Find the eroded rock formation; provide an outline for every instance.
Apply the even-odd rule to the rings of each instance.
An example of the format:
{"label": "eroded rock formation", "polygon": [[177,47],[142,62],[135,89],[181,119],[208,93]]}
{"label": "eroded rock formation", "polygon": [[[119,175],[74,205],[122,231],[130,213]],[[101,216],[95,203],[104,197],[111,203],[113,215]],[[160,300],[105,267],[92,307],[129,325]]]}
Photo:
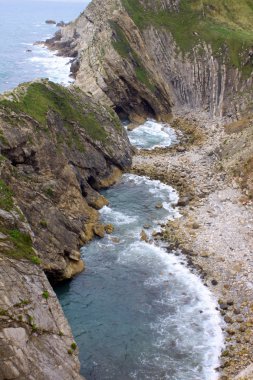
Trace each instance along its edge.
{"label": "eroded rock formation", "polygon": [[[46,41],[51,48],[62,50],[66,54],[76,58],[72,65],[73,73],[79,86],[92,94],[106,104],[115,106],[118,113],[127,113],[133,120],[136,114],[164,119],[171,111],[173,105],[203,108],[210,111],[210,115],[234,114],[248,107],[252,94],[252,39],[247,39],[251,26],[240,24],[240,10],[233,0],[231,4],[231,16],[221,1],[220,5],[197,1],[193,4],[180,0],[149,1],[115,0],[106,1],[94,0],[76,21],[63,28],[53,40]],[[252,18],[252,10],[246,3],[240,6],[247,13],[249,23]],[[238,23],[231,21],[235,13]],[[246,33],[243,38],[241,33]]]}
{"label": "eroded rock formation", "polygon": [[98,189],[112,185],[131,164],[131,148],[125,131],[122,127],[116,114],[107,107],[101,105],[79,89],[67,89],[46,80],[21,85],[15,90],[0,97],[0,145],[1,149],[0,164],[0,311],[0,379],[80,379],[76,345],[69,327],[54,293],[45,274],[54,282],[72,277],[83,270],[84,264],[80,257],[79,248],[105,229],[99,223],[97,210],[108,202],[98,193]]}

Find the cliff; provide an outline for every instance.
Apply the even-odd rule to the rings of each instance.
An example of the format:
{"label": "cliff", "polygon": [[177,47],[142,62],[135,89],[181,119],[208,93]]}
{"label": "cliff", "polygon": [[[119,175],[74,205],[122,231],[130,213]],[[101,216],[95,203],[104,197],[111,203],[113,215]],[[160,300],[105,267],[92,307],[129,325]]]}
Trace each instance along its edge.
{"label": "cliff", "polygon": [[235,114],[252,106],[251,102],[252,98],[253,29],[253,6],[245,0],[239,3],[235,0],[229,2],[217,0],[213,1],[161,0],[157,1],[113,0],[108,1],[94,0],[76,21],[62,28],[53,39],[46,42],[48,46],[74,58],[72,69],[77,85],[89,92],[105,104],[114,106],[118,113],[134,119],[136,115],[149,116],[164,119],[170,114],[173,106],[207,109],[211,115]]}
{"label": "cliff", "polygon": [[102,236],[105,232],[103,226],[99,224],[97,210],[108,202],[97,191],[112,184],[118,179],[122,172],[131,166],[131,149],[127,136],[116,115],[107,107],[103,106],[77,88],[67,89],[46,80],[42,80],[20,85],[15,91],[0,96],[0,146],[1,150],[0,163],[0,270],[1,274],[0,289],[0,379],[80,379],[76,345],[70,329],[48,280],[57,281],[70,278],[84,269],[84,264],[80,257],[79,248],[97,235]]}

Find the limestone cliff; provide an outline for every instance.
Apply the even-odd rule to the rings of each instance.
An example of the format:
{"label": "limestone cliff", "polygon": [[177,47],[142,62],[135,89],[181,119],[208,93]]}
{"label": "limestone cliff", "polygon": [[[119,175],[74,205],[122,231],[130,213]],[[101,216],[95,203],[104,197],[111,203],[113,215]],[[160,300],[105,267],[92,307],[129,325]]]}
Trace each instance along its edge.
{"label": "limestone cliff", "polygon": [[53,40],[47,41],[47,45],[75,58],[72,65],[72,71],[76,78],[76,83],[82,88],[90,92],[105,104],[115,106],[118,113],[127,114],[134,118],[135,114],[165,119],[171,111],[173,105],[203,108],[210,111],[211,115],[233,114],[252,106],[253,26],[253,14],[252,5],[245,0],[239,3],[235,0],[229,2],[223,1],[198,0],[194,1],[182,0],[107,0],[94,0],[76,21],[61,29]]}
{"label": "limestone cliff", "polygon": [[[21,380],[48,379],[54,379],[58,380],[67,379],[83,379],[79,374],[80,367],[77,355],[78,351],[69,326],[64,316],[58,301],[40,265],[40,260],[33,246],[34,237],[30,226],[21,210],[16,203],[11,190],[1,178],[0,183],[0,376],[0,380],[15,379]],[[6,163],[1,155],[1,175]]]}
{"label": "limestone cliff", "polygon": [[70,329],[55,295],[45,274],[53,281],[70,278],[84,269],[84,264],[80,257],[79,248],[90,240],[96,234],[100,235],[104,233],[103,227],[99,223],[97,210],[108,202],[96,190],[114,183],[123,171],[131,166],[131,148],[125,131],[122,127],[116,114],[106,107],[101,105],[79,89],[67,89],[45,80],[20,85],[15,91],[0,96],[0,287],[0,380],[15,379],[23,380],[34,379],[74,380],[81,379],[79,373],[80,367],[77,355],[78,351]]}
{"label": "limestone cliff", "polygon": [[117,117],[110,109],[102,106],[77,89],[67,89],[47,81],[40,81],[18,87],[13,93],[4,95],[0,101],[0,141],[2,158],[5,162],[0,177],[8,184],[15,196],[17,202],[27,218],[34,235],[34,244],[46,273],[55,280],[70,278],[84,268],[77,251],[79,247],[91,239],[95,233],[98,220],[97,210],[105,204],[105,199],[98,194],[97,189],[113,184],[120,173],[131,165],[131,149],[126,134]]}

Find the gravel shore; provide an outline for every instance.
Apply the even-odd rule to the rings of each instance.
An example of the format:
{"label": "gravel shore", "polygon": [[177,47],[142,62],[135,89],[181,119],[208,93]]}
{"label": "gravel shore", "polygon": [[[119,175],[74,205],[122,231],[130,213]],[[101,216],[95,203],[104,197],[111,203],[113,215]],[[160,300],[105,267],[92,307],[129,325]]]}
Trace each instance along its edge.
{"label": "gravel shore", "polygon": [[[167,241],[171,248],[181,250],[187,257],[189,262],[218,299],[221,314],[225,322],[224,332],[226,340],[226,346],[221,358],[221,366],[218,370],[221,380],[244,379],[253,379],[253,369],[251,365],[253,358],[253,214],[253,205],[247,194],[247,190],[243,190],[231,172],[225,169],[223,151],[228,138],[233,147],[233,138],[235,145],[243,135],[227,135],[224,126],[227,122],[224,118],[210,120],[206,114],[200,113],[193,117],[189,112],[182,120],[189,122],[193,125],[198,133],[198,139],[186,140],[183,136],[180,144],[169,149],[148,151],[138,151],[134,157],[133,172],[137,174],[143,174],[160,180],[173,186],[179,191],[181,198],[179,204],[182,217],[176,221],[168,222],[163,231],[163,239]],[[180,135],[185,136],[185,131],[181,131]],[[246,367],[248,372],[242,372]]]}

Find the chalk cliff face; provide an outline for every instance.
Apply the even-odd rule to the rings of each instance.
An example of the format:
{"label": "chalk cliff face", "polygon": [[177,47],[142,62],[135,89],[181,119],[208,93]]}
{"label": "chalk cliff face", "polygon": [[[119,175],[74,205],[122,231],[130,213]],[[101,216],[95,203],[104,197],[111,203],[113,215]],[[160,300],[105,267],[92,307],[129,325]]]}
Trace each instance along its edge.
{"label": "chalk cliff face", "polygon": [[0,284],[0,379],[74,379],[81,379],[79,373],[80,367],[77,355],[78,351],[71,332],[57,299],[45,274],[53,281],[57,281],[70,278],[84,269],[84,264],[80,257],[79,247],[90,241],[95,234],[102,236],[104,232],[103,226],[99,224],[98,211],[108,201],[97,192],[101,188],[112,185],[131,164],[131,148],[125,131],[122,127],[116,114],[76,88],[67,89],[53,83],[44,80],[21,85],[15,90],[0,97]]}
{"label": "chalk cliff face", "polygon": [[211,1],[160,0],[154,1],[112,0],[106,1],[94,0],[76,21],[61,29],[54,39],[47,41],[48,46],[62,50],[65,54],[75,57],[72,67],[78,85],[91,93],[105,104],[114,105],[118,113],[127,114],[134,119],[136,115],[153,116],[164,119],[171,111],[173,105],[203,108],[210,111],[211,115],[221,115],[225,113],[235,113],[248,107],[251,101],[252,89],[252,74],[253,44],[252,29],[253,13],[252,8],[245,0],[239,5],[233,0],[227,9],[225,2]]}

